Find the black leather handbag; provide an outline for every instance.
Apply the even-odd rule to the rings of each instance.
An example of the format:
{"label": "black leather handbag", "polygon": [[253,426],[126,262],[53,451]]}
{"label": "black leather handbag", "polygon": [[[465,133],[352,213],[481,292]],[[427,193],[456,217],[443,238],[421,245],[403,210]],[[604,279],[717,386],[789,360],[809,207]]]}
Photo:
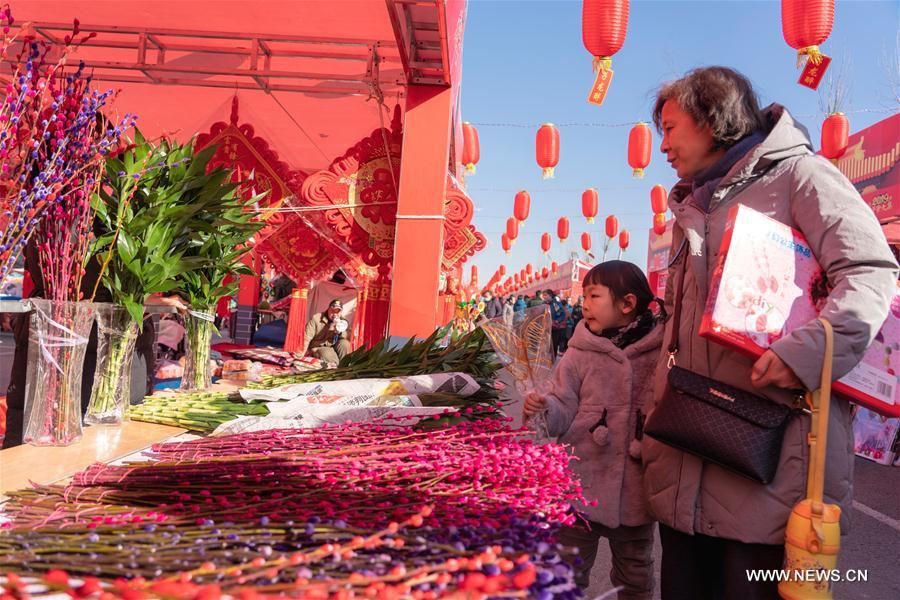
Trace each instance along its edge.
{"label": "black leather handbag", "polygon": [[678,350],[678,337],[687,257],[685,257],[676,295],[672,327],[668,349],[669,354],[667,387],[663,396],[646,421],[644,432],[658,441],[692,454],[763,484],[773,481],[778,466],[784,433],[789,421],[802,411],[773,402],[767,399],[676,366]]}

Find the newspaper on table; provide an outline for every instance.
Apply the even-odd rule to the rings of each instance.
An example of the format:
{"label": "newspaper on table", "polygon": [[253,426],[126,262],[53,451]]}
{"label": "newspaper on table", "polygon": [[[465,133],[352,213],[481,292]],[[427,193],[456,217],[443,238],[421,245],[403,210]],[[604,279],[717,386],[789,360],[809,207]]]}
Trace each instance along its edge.
{"label": "newspaper on table", "polygon": [[240,389],[241,396],[246,402],[257,401],[271,402],[289,400],[304,396],[400,396],[430,393],[448,393],[463,397],[471,396],[479,391],[480,386],[470,375],[459,372],[452,372],[392,378],[376,378],[332,381],[291,384],[268,390]]}
{"label": "newspaper on table", "polygon": [[329,425],[368,422],[378,420],[379,425],[411,425],[422,418],[440,415],[449,409],[445,407],[397,406],[363,406],[307,405],[304,409],[294,411],[290,417],[276,416],[261,417],[257,416],[242,416],[221,425],[211,434],[215,436],[233,435],[239,433],[277,429],[311,429]]}
{"label": "newspaper on table", "polygon": [[357,396],[300,396],[291,400],[270,402],[265,403],[271,416],[282,418],[295,418],[304,414],[309,414],[311,409],[332,409],[341,410],[365,407],[369,408],[422,407],[422,403],[417,396],[379,396],[370,394]]}

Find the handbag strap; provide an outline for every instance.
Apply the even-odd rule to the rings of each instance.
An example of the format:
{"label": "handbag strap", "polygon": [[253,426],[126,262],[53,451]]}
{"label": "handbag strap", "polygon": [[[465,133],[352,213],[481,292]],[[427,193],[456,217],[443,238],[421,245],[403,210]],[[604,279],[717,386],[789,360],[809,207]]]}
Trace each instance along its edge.
{"label": "handbag strap", "polygon": [[828,425],[830,409],[834,345],[832,324],[820,316],[819,320],[823,325],[825,336],[825,349],[819,390],[807,394],[812,416],[809,437],[810,455],[807,480],[807,496],[811,501],[811,517],[813,528],[820,540],[824,539],[824,531],[822,524],[824,509],[824,490]]}
{"label": "handbag strap", "polygon": [[667,348],[668,354],[668,368],[670,369],[675,365],[676,359],[679,349],[679,342],[678,342],[684,290],[684,281],[686,277],[687,264],[689,257],[687,253],[683,259],[674,300],[674,307],[672,319],[672,327]]}
{"label": "handbag strap", "polygon": [[820,390],[808,393],[808,399],[812,413],[809,441],[810,445],[810,455],[808,479],[807,496],[815,502],[821,503],[823,499],[824,489],[825,456],[830,405],[833,368],[833,327],[825,318],[819,317],[825,331],[825,351],[821,375]]}

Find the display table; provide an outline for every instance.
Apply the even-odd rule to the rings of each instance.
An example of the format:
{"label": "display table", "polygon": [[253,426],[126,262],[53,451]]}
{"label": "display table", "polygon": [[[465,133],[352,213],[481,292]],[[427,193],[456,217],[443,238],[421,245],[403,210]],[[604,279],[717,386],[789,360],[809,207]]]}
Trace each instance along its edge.
{"label": "display table", "polygon": [[91,426],[85,428],[83,438],[77,443],[64,447],[39,447],[26,444],[0,451],[0,498],[7,492],[28,487],[30,481],[45,484],[66,478],[96,462],[110,462],[185,432],[184,429],[163,425],[133,421],[128,421],[119,426]]}

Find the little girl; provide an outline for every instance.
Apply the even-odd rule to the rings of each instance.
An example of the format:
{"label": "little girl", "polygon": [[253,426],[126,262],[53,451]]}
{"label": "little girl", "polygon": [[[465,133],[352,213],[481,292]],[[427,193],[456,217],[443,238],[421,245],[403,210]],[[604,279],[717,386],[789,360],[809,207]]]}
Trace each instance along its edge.
{"label": "little girl", "polygon": [[526,398],[524,412],[526,418],[545,412],[550,435],[571,446],[578,460],[572,462],[572,468],[580,478],[588,505],[575,507],[581,516],[575,525],[562,529],[558,542],[578,549],[582,562],[576,569],[576,582],[583,588],[587,587],[601,538],[607,537],[612,555],[611,583],[624,588],[617,598],[632,600],[652,598],[654,584],[652,550],[653,544],[653,526],[642,491],[640,449],[646,404],[650,398],[654,368],[658,361],[663,334],[662,318],[657,318],[649,307],[655,298],[643,273],[635,264],[622,261],[608,261],[595,266],[585,275],[583,315],[555,372],[551,393],[542,396],[533,392]]}

